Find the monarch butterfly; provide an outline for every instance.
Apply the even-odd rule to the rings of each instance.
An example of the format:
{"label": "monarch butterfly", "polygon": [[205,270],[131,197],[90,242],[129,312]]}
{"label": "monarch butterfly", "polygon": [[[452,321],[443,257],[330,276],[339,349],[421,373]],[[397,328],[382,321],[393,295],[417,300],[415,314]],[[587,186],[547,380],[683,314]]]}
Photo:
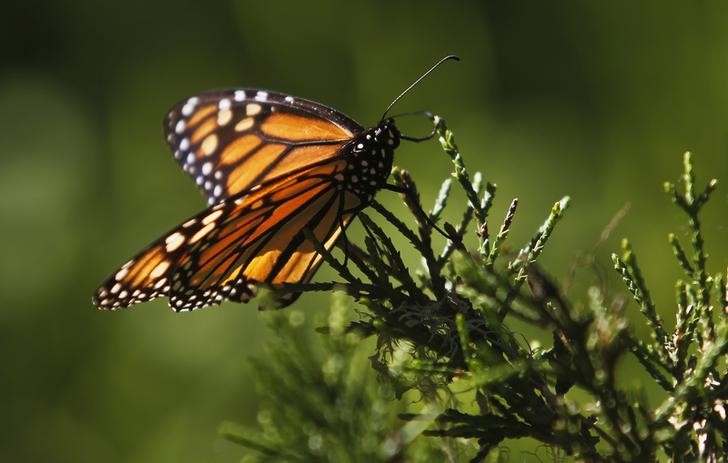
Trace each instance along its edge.
{"label": "monarch butterfly", "polygon": [[[118,309],[166,295],[173,310],[186,311],[225,301],[247,302],[261,284],[275,288],[290,283],[308,282],[323,260],[308,236],[313,237],[330,250],[357,213],[369,204],[379,189],[384,188],[392,167],[394,151],[402,138],[416,140],[401,135],[388,112],[403,95],[446,60],[459,58],[451,55],[439,61],[391,102],[377,126],[366,129],[344,114],[318,103],[269,91],[248,88],[208,93],[189,98],[175,106],[167,115],[165,126],[167,140],[177,160],[207,197],[210,207],[181,224],[153,243],[106,279],[93,296],[93,304],[102,309]],[[281,307],[290,304],[299,295],[291,294],[279,301]]]}

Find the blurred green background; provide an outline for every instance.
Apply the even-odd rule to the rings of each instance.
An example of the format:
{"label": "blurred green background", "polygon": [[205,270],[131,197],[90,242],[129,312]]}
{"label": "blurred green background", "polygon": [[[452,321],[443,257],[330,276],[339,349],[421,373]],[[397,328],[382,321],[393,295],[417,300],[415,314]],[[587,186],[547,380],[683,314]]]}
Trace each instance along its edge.
{"label": "blurred green background", "polygon": [[[222,419],[254,424],[256,411],[254,381],[243,366],[266,336],[254,307],[230,304],[185,315],[173,314],[162,300],[117,313],[98,312],[89,301],[97,283],[148,242],[205,206],[200,194],[174,161],[162,136],[161,121],[167,109],[180,99],[208,89],[241,86],[269,88],[327,103],[367,125],[374,124],[389,101],[425,68],[447,52],[460,54],[462,63],[446,65],[398,105],[397,111],[429,109],[445,117],[455,132],[468,165],[499,185],[493,216],[498,222],[513,195],[522,200],[511,241],[519,247],[544,219],[551,204],[567,193],[574,203],[542,259],[552,275],[565,276],[578,254],[588,252],[613,214],[629,201],[632,207],[608,241],[598,248],[596,266],[580,269],[572,296],[579,299],[586,283],[605,283],[621,291],[607,259],[623,235],[631,238],[662,313],[672,322],[672,280],[679,274],[666,241],[668,231],[686,232],[681,217],[662,192],[661,182],[679,175],[682,152],[693,150],[700,181],[716,176],[728,183],[728,4],[721,2],[412,2],[376,1],[352,4],[337,1],[199,2],[189,0],[106,2],[60,0],[19,2],[3,6],[0,31],[0,201],[3,251],[0,267],[1,424],[0,457],[2,461],[104,462],[237,461],[242,450],[216,436]],[[451,165],[435,144],[402,145],[395,162],[413,172],[426,203],[432,201]],[[727,260],[728,189],[721,185],[704,218],[712,271],[719,271]],[[328,304],[326,297],[305,295],[296,306],[311,313]],[[414,135],[428,131],[427,122],[413,119],[401,122]],[[381,200],[400,212],[398,199],[382,192]],[[331,270],[323,267],[318,279],[332,278]]]}

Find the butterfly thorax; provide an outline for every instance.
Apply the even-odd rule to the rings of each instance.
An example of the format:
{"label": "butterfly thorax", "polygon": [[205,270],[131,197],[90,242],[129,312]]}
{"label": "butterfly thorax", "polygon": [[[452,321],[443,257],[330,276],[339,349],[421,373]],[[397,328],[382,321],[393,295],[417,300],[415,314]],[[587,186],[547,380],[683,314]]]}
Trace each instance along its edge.
{"label": "butterfly thorax", "polygon": [[392,119],[386,119],[377,126],[364,131],[352,139],[347,145],[347,167],[337,178],[340,182],[340,188],[351,191],[361,198],[364,203],[370,203],[375,193],[385,185],[392,168],[394,151],[400,141],[400,134]]}

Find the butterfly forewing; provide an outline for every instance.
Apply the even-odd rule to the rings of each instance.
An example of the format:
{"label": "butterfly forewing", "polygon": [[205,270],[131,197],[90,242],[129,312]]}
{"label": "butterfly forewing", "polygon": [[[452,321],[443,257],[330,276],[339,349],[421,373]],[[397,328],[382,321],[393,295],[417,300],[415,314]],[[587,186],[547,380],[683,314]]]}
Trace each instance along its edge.
{"label": "butterfly forewing", "polygon": [[194,96],[180,103],[169,112],[165,123],[166,137],[178,162],[193,179],[212,204],[271,179],[289,174],[291,170],[304,165],[335,157],[343,144],[362,131],[362,127],[350,118],[324,105],[274,92],[251,89],[236,89]]}

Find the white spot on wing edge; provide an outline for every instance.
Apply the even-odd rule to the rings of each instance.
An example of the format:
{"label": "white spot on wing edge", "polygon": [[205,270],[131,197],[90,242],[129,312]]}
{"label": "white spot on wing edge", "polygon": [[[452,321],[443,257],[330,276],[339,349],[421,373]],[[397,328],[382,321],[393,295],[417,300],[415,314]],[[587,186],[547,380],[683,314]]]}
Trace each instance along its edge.
{"label": "white spot on wing edge", "polygon": [[185,120],[182,119],[178,121],[175,127],[175,131],[177,134],[181,134],[186,128],[186,124]]}
{"label": "white spot on wing edge", "polygon": [[127,268],[129,267],[126,267],[121,269],[116,273],[115,278],[115,280],[120,281],[127,275],[129,269]]}
{"label": "white spot on wing edge", "polygon": [[202,220],[203,225],[207,225],[213,222],[219,218],[223,213],[223,211],[219,209],[209,214],[205,217]]}
{"label": "white spot on wing edge", "polygon": [[195,107],[199,101],[199,97],[192,97],[187,100],[187,101],[182,108],[181,112],[183,116],[187,116],[191,115],[194,110]]}
{"label": "white spot on wing edge", "polygon": [[150,278],[155,279],[163,275],[169,267],[170,265],[169,261],[165,260],[158,263],[149,275]]}
{"label": "white spot on wing edge", "polygon": [[266,101],[268,97],[268,92],[264,91],[258,91],[255,97],[255,100],[260,101]]}
{"label": "white spot on wing edge", "polygon": [[218,106],[219,110],[223,110],[228,109],[231,107],[231,102],[229,99],[225,98],[219,101]]}
{"label": "white spot on wing edge", "polygon": [[287,96],[283,99],[288,103],[292,103],[294,102],[294,98],[291,96]]}
{"label": "white spot on wing edge", "polygon": [[176,232],[169,236],[165,239],[166,247],[166,252],[172,252],[179,248],[184,242],[185,238],[183,234],[179,232]]}
{"label": "white spot on wing edge", "polygon": [[213,223],[209,223],[195,233],[191,238],[189,242],[191,244],[193,244],[201,239],[206,235],[214,228],[215,224]]}
{"label": "white spot on wing edge", "polygon": [[245,100],[247,96],[245,91],[243,90],[236,90],[234,93],[234,97],[233,97],[235,101],[243,101]]}

